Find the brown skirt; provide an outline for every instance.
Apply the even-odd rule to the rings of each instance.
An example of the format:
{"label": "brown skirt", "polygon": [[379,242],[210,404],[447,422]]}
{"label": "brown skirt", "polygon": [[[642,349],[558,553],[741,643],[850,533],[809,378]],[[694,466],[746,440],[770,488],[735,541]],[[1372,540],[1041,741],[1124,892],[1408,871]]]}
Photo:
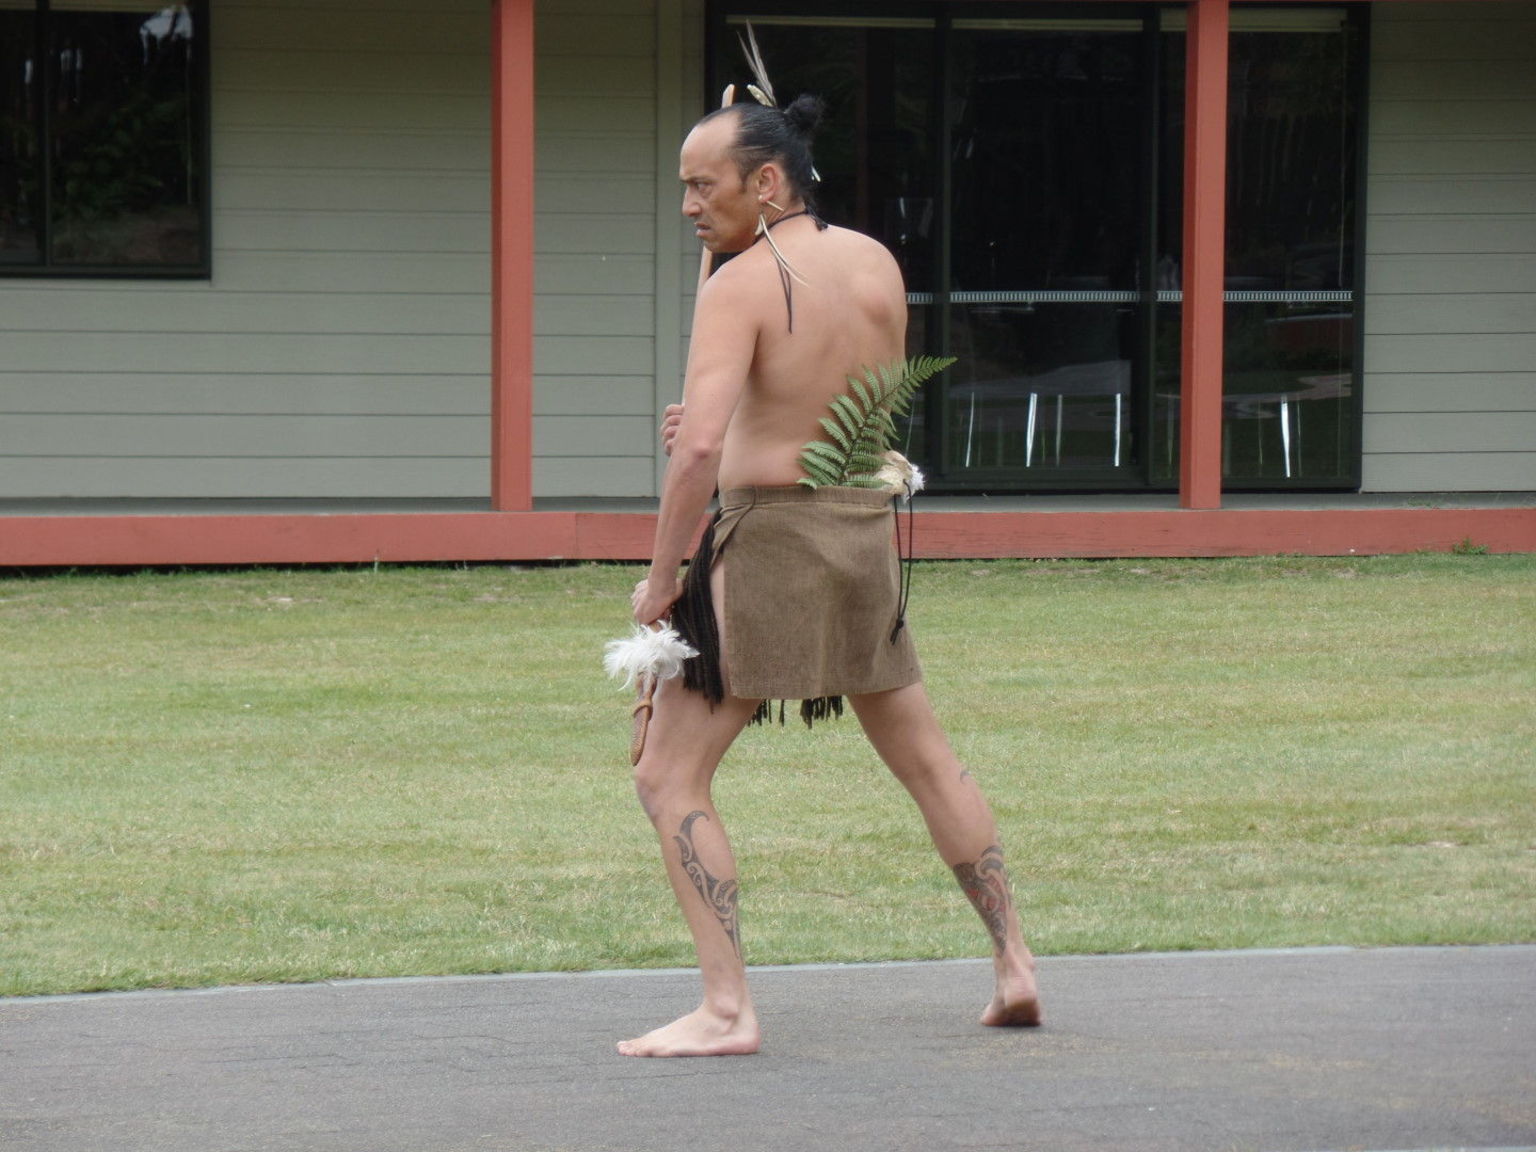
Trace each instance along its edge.
{"label": "brown skirt", "polygon": [[[686,684],[719,701],[725,692],[740,698],[808,701],[801,713],[807,720],[841,710],[839,697],[883,691],[919,682],[921,673],[912,637],[902,618],[900,561],[895,543],[894,498],[879,489],[795,486],[730,489],[721,495],[721,507],[687,572],[685,596],[674,611],[674,623],[702,654],[685,667]],[[725,639],[728,685],[720,680],[707,573],[716,557],[725,558]]]}

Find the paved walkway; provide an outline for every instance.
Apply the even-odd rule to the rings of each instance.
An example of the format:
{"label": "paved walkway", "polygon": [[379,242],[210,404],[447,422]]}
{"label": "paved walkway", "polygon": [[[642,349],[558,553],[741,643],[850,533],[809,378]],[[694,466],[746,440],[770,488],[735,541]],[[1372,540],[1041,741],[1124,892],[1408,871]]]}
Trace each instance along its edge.
{"label": "paved walkway", "polygon": [[1040,964],[1049,1019],[1042,1030],[996,1031],[972,1025],[990,983],[985,962],[759,969],[753,976],[768,1045],[756,1058],[632,1061],[613,1054],[613,1039],[638,1033],[692,1006],[697,978],[691,973],[613,973],[390,981],[0,1001],[0,1147],[7,1152],[773,1152],[987,1149],[1285,1151],[1536,1148],[1536,946],[1052,957]]}

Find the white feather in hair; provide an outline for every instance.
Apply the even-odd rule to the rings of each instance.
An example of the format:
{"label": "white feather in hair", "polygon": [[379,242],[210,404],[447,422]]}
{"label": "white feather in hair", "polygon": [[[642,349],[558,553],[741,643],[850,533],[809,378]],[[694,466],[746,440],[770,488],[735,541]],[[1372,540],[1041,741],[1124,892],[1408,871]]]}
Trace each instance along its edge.
{"label": "white feather in hair", "polygon": [[681,674],[684,661],[699,654],[669,625],[654,629],[636,625],[631,636],[610,641],[605,645],[604,670],[610,678],[624,677],[623,688],[628,690],[639,676],[653,675],[659,680],[671,679]]}
{"label": "white feather in hair", "polygon": [[750,69],[756,81],[756,85],[748,85],[749,92],[761,103],[770,107],[778,107],[778,102],[764,62],[757,44],[751,22],[746,21],[747,41],[742,41],[738,32],[738,38]]}

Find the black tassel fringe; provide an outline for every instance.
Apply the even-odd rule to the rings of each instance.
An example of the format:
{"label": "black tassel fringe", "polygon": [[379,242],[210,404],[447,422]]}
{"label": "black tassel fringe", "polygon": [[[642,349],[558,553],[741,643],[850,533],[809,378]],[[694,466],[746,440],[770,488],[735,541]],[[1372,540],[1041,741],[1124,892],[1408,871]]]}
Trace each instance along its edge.
{"label": "black tassel fringe", "polygon": [[[843,696],[827,696],[801,700],[798,714],[809,729],[818,720],[824,721],[842,717],[844,709]],[[759,725],[773,722],[774,700],[762,700],[748,724]],[[778,700],[778,723],[783,726],[786,716],[786,701]]]}
{"label": "black tassel fringe", "polygon": [[712,600],[710,580],[714,549],[714,531],[718,514],[706,529],[685,574],[682,595],[672,608],[671,620],[679,635],[700,654],[683,662],[684,685],[690,690],[702,693],[713,708],[724,700],[725,691],[720,666],[720,642]]}

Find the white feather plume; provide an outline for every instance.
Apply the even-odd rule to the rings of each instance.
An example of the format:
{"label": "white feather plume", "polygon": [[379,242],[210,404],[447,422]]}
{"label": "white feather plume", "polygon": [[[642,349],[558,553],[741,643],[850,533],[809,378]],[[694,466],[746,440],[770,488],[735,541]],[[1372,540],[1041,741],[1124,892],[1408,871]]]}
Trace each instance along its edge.
{"label": "white feather plume", "polygon": [[630,689],[638,677],[652,674],[659,680],[671,679],[681,674],[684,661],[699,654],[670,625],[655,630],[635,624],[633,632],[629,637],[609,641],[605,646],[604,669],[608,676],[616,679],[623,676],[623,689]]}
{"label": "white feather plume", "polygon": [[778,107],[778,102],[764,62],[756,41],[751,22],[746,21],[747,41],[742,41],[739,32],[738,37],[749,68],[757,83],[748,87],[755,99],[768,107]]}

